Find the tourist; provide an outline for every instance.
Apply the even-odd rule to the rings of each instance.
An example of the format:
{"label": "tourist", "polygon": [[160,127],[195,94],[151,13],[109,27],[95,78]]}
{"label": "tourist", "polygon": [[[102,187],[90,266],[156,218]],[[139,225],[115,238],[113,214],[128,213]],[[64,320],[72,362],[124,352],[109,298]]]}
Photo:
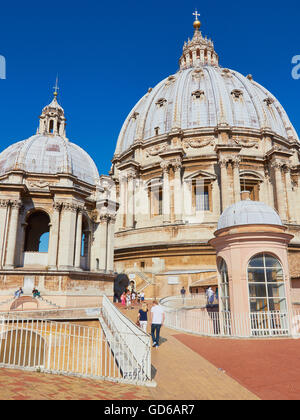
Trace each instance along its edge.
{"label": "tourist", "polygon": [[38,289],[35,288],[32,290],[33,298],[40,297],[40,291],[39,293]]}
{"label": "tourist", "polygon": [[126,295],[126,309],[130,309],[131,303],[131,294],[129,290]]}
{"label": "tourist", "polygon": [[24,293],[21,287],[14,293],[15,298],[20,298],[21,294],[23,294]]}
{"label": "tourist", "polygon": [[159,344],[160,336],[160,331],[162,326],[165,319],[165,315],[163,310],[161,306],[159,306],[157,301],[155,300],[154,299],[153,304],[153,305],[151,309],[151,334],[153,343],[152,346],[158,348]]}
{"label": "tourist", "polygon": [[126,294],[124,291],[121,296],[121,302],[122,306],[125,306],[126,302]]}
{"label": "tourist", "polygon": [[131,298],[132,304],[134,304],[136,299],[136,292],[133,290],[132,289]]}
{"label": "tourist", "polygon": [[185,286],[183,286],[180,292],[181,294],[181,295],[183,302],[184,304],[184,302],[186,291],[184,287]]}
{"label": "tourist", "polygon": [[209,287],[206,292],[207,300],[208,305],[212,306],[214,301],[214,292],[211,287]]}
{"label": "tourist", "polygon": [[142,307],[139,311],[138,316],[138,320],[140,324],[141,329],[145,332],[147,332],[147,327],[148,319],[147,315],[148,311],[148,308],[146,303],[144,303],[143,302]]}
{"label": "tourist", "polygon": [[144,301],[144,293],[142,290],[140,293],[140,300],[142,304]]}

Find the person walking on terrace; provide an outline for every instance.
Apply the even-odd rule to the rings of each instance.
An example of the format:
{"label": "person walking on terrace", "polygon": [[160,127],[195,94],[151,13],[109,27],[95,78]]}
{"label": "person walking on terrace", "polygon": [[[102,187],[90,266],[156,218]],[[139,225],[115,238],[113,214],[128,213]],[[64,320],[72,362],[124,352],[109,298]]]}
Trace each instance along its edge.
{"label": "person walking on terrace", "polygon": [[140,324],[141,329],[145,332],[147,332],[147,328],[148,316],[147,318],[148,312],[148,308],[146,303],[144,303],[143,302],[142,307],[139,311],[138,315],[138,319]]}
{"label": "person walking on terrace", "polygon": [[127,310],[131,308],[131,293],[129,290],[126,294],[126,308]]}
{"label": "person walking on terrace", "polygon": [[153,305],[151,309],[151,333],[153,344],[152,346],[158,348],[159,344],[160,334],[161,326],[162,328],[165,318],[165,314],[161,306],[159,306],[157,301],[155,300],[154,299],[153,304]]}
{"label": "person walking on terrace", "polygon": [[183,286],[180,292],[181,294],[182,299],[182,303],[184,304],[186,291],[184,287],[185,286]]}
{"label": "person walking on terrace", "polygon": [[214,292],[210,286],[207,290],[206,294],[207,296],[208,305],[212,307],[213,306],[214,298]]}

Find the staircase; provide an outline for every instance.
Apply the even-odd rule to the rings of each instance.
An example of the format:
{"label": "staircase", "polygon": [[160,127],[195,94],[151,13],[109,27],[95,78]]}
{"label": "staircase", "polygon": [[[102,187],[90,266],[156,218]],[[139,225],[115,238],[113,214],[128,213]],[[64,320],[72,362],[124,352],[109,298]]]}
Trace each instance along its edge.
{"label": "staircase", "polygon": [[134,275],[141,277],[139,278],[143,280],[142,284],[137,287],[137,293],[139,293],[143,291],[146,288],[151,285],[154,285],[155,283],[152,278],[151,278],[144,273],[145,272],[137,271],[131,271],[130,275],[131,274],[136,274]]}
{"label": "staircase", "polygon": [[40,300],[38,301],[41,301],[58,309],[62,308],[62,307],[44,298],[40,296],[38,299]]}

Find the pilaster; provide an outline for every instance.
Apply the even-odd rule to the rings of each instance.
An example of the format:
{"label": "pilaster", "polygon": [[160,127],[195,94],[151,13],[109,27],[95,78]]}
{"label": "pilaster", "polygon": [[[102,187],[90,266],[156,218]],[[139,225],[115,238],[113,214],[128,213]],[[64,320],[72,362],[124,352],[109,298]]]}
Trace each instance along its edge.
{"label": "pilaster", "polygon": [[22,203],[20,200],[14,200],[10,202],[10,217],[8,233],[5,268],[8,269],[13,269],[15,266],[15,255],[17,235],[19,218],[19,213]]}

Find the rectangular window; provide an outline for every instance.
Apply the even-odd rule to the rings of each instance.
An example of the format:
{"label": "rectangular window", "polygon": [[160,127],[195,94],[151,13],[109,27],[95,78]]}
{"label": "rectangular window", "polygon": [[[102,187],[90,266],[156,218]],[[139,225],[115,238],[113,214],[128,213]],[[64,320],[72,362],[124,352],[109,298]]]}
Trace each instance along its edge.
{"label": "rectangular window", "polygon": [[209,189],[209,185],[203,185],[203,183],[197,183],[194,185],[194,189],[195,205],[196,211],[209,211],[210,209]]}
{"label": "rectangular window", "polygon": [[162,202],[163,198],[163,192],[161,187],[151,188],[150,198],[151,202],[151,216],[155,216],[162,215],[163,213],[163,206]]}

